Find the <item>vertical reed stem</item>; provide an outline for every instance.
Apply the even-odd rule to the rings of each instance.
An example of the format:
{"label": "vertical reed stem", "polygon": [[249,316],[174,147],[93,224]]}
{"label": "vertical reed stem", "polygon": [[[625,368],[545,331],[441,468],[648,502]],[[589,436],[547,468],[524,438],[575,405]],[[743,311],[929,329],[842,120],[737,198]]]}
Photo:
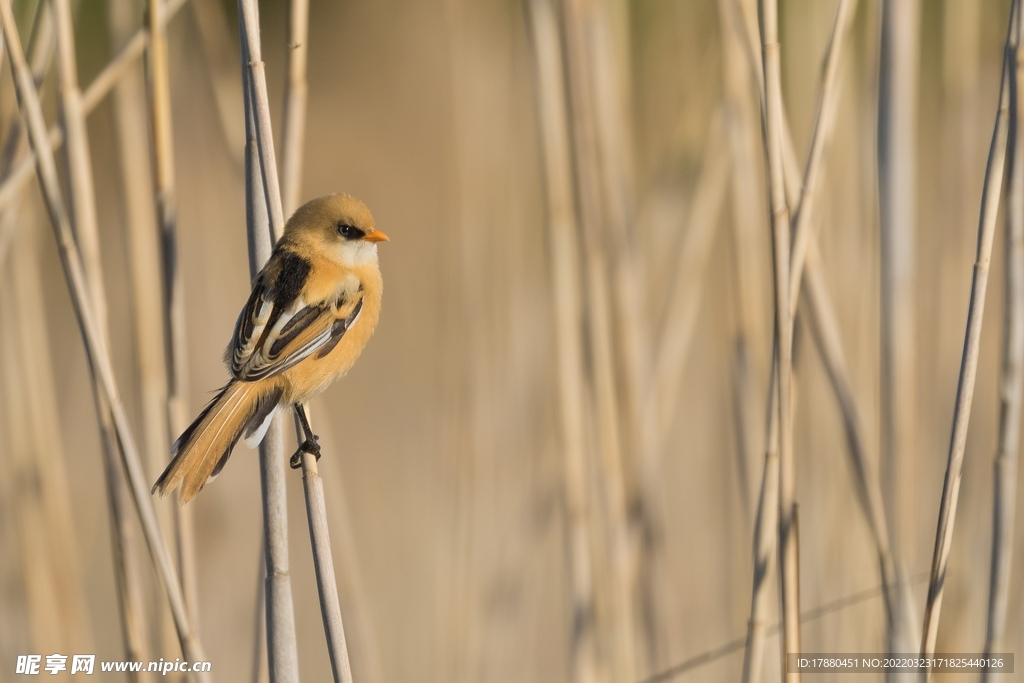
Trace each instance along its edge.
{"label": "vertical reed stem", "polygon": [[744,50],[741,10],[735,0],[718,0],[720,32],[722,42],[724,82],[724,119],[731,163],[731,196],[733,251],[736,285],[736,306],[734,339],[733,398],[735,409],[736,439],[740,478],[741,501],[746,525],[752,524],[759,494],[754,477],[759,454],[763,450],[757,432],[760,420],[758,414],[758,383],[765,375],[764,367],[753,350],[758,349],[765,339],[763,326],[759,314],[760,256],[757,246],[757,232],[761,226],[758,205],[753,199],[760,190],[757,175],[759,160],[754,138],[758,114],[755,83],[751,79]]}
{"label": "vertical reed stem", "polygon": [[[49,331],[47,327],[39,234],[32,215],[23,204],[15,204],[0,215],[0,223],[23,220],[13,247],[6,281],[13,310],[5,318],[11,351],[5,349],[3,374],[7,376],[10,450],[2,456],[10,462],[9,482],[10,522],[22,530],[20,551],[10,552],[9,562],[21,565],[31,634],[42,633],[53,645],[73,651],[93,652],[94,644],[83,583],[67,472]],[[42,606],[33,604],[32,597],[39,594],[31,586],[40,584],[52,596]],[[47,604],[55,611],[53,622],[45,618]],[[45,650],[44,643],[33,636],[32,644]],[[19,486],[24,481],[38,482],[37,486]],[[5,639],[21,640],[8,631]],[[16,600],[5,598],[5,609]],[[18,621],[18,629],[24,629],[25,621]],[[24,442],[19,455],[18,441]]]}
{"label": "vertical reed stem", "polygon": [[[278,413],[273,419],[260,447],[260,468],[264,532],[266,633],[269,680],[273,683],[295,683],[299,680],[297,646],[288,557],[288,537],[283,416]],[[270,257],[273,241],[264,195],[249,77],[245,65],[247,61],[247,48],[243,30],[242,43],[243,76],[247,137],[245,156],[246,186],[246,207],[250,276],[254,278]]]}
{"label": "vertical reed stem", "polygon": [[595,624],[595,604],[590,516],[592,511],[588,494],[584,408],[585,384],[583,358],[581,279],[578,257],[577,227],[574,206],[571,151],[565,98],[564,63],[557,16],[551,0],[528,0],[526,7],[530,20],[534,55],[536,97],[544,163],[552,288],[554,297],[555,329],[562,445],[564,464],[563,484],[565,497],[572,622],[570,645],[570,660],[573,680],[577,683],[595,683],[599,678]]}
{"label": "vertical reed stem", "polygon": [[[108,323],[91,161],[78,81],[70,0],[52,0],[53,18],[55,22],[61,117],[67,143],[65,148],[70,190],[73,225],[81,248],[91,303],[96,316],[97,332],[106,339]],[[145,620],[134,530],[131,526],[129,492],[118,463],[118,443],[109,404],[94,374],[93,391],[97,406],[109,506],[116,589],[120,608],[126,658],[138,661],[147,660]],[[149,679],[146,674],[131,672],[128,679],[135,681]]]}
{"label": "vertical reed stem", "polygon": [[587,50],[587,34],[585,0],[564,0],[563,12],[568,99],[575,161],[576,189],[585,264],[584,273],[589,341],[592,354],[593,392],[602,477],[609,524],[608,536],[611,552],[610,634],[616,679],[629,680],[636,676],[634,591],[631,562],[615,371],[607,255],[599,157],[599,143],[592,77]]}
{"label": "vertical reed stem", "polygon": [[887,644],[890,652],[908,652],[916,641],[913,600],[903,568],[914,545],[912,523],[915,500],[916,424],[917,419],[915,345],[914,281],[916,201],[916,176],[917,84],[920,0],[885,0],[883,8],[879,89],[878,157],[881,259],[881,433],[881,468],[889,534],[894,547],[897,575],[896,605],[890,620]]}
{"label": "vertical reed stem", "polygon": [[290,0],[289,7],[287,58],[287,77],[285,83],[285,104],[282,130],[282,199],[285,215],[289,215],[297,209],[300,203],[307,96],[306,67],[308,55],[308,0]]}
{"label": "vertical reed stem", "polygon": [[[1005,212],[1004,320],[1002,374],[1000,385],[1000,406],[999,439],[994,466],[993,527],[990,580],[985,649],[985,656],[1000,652],[1004,642],[1013,554],[1022,399],[1024,392],[1024,112],[1020,100],[1024,78],[1024,54],[1018,40],[1009,81],[1011,91],[1008,140],[1008,146],[1012,153],[1008,161],[1007,178],[1008,199]],[[993,679],[987,670],[982,677],[984,683]]]}
{"label": "vertical reed stem", "polygon": [[[160,235],[164,297],[164,325],[167,368],[167,412],[170,435],[180,435],[189,425],[188,399],[187,342],[185,327],[184,286],[180,276],[177,242],[177,214],[171,107],[165,28],[160,22],[160,0],[148,0],[147,21],[150,37],[149,56],[147,67],[154,172],[155,206]],[[186,603],[194,628],[198,628],[198,593],[192,508],[187,506],[175,505],[179,567]]]}
{"label": "vertical reed stem", "polygon": [[1003,61],[999,101],[985,175],[979,221],[977,251],[973,274],[964,345],[958,384],[947,465],[941,498],[922,637],[921,654],[933,654],[936,643],[947,567],[952,541],[968,427],[975,384],[990,262],[999,205],[1003,186],[1010,110],[1010,80],[1016,64],[1016,51],[1020,36],[1020,1],[1016,0],[1012,4]]}
{"label": "vertical reed stem", "polygon": [[[783,112],[777,6],[776,0],[760,0],[763,62],[765,89],[765,144],[768,166],[775,279],[778,374],[779,456],[779,536],[778,551],[781,580],[781,595],[783,630],[783,666],[785,671],[787,654],[800,652],[799,593],[798,555],[795,523],[795,472],[793,458],[793,430],[791,409],[792,357],[792,320],[790,296],[790,217],[786,195],[783,165]],[[787,672],[784,679],[790,683],[799,683],[801,676],[796,672]]]}
{"label": "vertical reed stem", "polygon": [[[239,17],[243,50],[243,71],[249,76],[246,91],[248,99],[249,128],[253,130],[259,151],[259,165],[270,222],[272,240],[276,241],[283,234],[284,220],[280,186],[278,178],[264,68],[261,56],[258,10],[255,0],[239,0]],[[304,453],[302,459],[308,517],[323,620],[335,681],[346,683],[352,679],[343,631],[340,607],[327,530],[326,510],[323,498],[322,484],[315,466],[315,460]],[[268,547],[268,577],[273,568]],[[249,169],[253,153],[247,152],[247,165]],[[256,174],[247,172],[247,177],[254,182]],[[283,458],[273,467],[284,467]],[[251,181],[248,185],[250,193],[255,191]],[[301,139],[293,138],[293,142],[301,144]]]}
{"label": "vertical reed stem", "polygon": [[[149,42],[148,28],[140,28],[90,84],[82,94],[82,104],[83,114],[87,116],[134,65],[136,59],[142,54]],[[0,209],[6,207],[16,198],[18,193],[32,177],[36,167],[35,149],[33,149],[17,165],[0,186]],[[187,0],[168,0],[160,6],[159,21],[161,26],[165,26]],[[49,130],[47,138],[48,148],[53,151],[63,143],[63,135],[59,127],[55,126]]]}
{"label": "vertical reed stem", "polygon": [[[167,367],[165,351],[164,310],[161,276],[160,250],[154,202],[147,104],[144,75],[141,66],[127,71],[113,92],[112,103],[121,175],[127,247],[129,256],[135,360],[138,375],[141,440],[144,462],[150,479],[154,480],[166,466],[170,443],[167,407]],[[142,10],[129,3],[107,3],[108,33],[112,45],[119,46],[130,40],[142,17]],[[154,584],[152,605],[157,606],[150,618],[156,641],[168,652],[173,652],[175,635],[170,613],[162,599],[160,586]],[[162,528],[167,534],[174,528],[174,502],[170,499],[154,501]]]}
{"label": "vertical reed stem", "polygon": [[779,487],[779,438],[777,369],[774,363],[770,379],[769,398],[767,407],[768,423],[763,471],[754,527],[754,565],[751,609],[745,646],[741,682],[746,683],[758,683],[761,679],[765,642],[767,635],[767,617],[770,605],[770,580],[776,559]]}
{"label": "vertical reed stem", "polygon": [[[326,506],[322,481],[319,474],[316,457],[307,451],[302,451],[303,480],[309,529],[322,616],[333,675],[335,683],[352,683],[352,675],[343,625],[327,521]],[[305,410],[305,406],[298,406],[297,410]]]}
{"label": "vertical reed stem", "polygon": [[[121,457],[152,558],[167,592],[184,656],[191,661],[206,660],[201,644],[191,628],[174,568],[156,520],[144,474],[122,401],[118,391],[105,338],[99,330],[80,254],[61,195],[59,179],[40,103],[15,24],[10,0],[0,0],[0,21],[12,67],[19,106],[35,156],[37,171],[47,210],[57,242],[63,270],[84,341],[87,357],[94,373],[100,377],[103,392],[109,404],[120,447]],[[213,679],[208,674],[200,673],[195,676],[202,683]]]}

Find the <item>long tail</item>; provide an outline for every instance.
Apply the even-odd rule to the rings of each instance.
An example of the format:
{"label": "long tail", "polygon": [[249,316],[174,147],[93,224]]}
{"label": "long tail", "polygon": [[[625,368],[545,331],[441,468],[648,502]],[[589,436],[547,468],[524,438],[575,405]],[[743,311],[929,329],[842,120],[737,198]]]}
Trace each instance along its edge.
{"label": "long tail", "polygon": [[213,399],[171,447],[172,460],[153,486],[152,492],[164,496],[180,485],[178,497],[181,504],[187,503],[194,498],[207,482],[216,477],[223,468],[242,433],[249,435],[259,431],[280,400],[280,389],[269,390],[255,383],[248,383],[233,380]]}

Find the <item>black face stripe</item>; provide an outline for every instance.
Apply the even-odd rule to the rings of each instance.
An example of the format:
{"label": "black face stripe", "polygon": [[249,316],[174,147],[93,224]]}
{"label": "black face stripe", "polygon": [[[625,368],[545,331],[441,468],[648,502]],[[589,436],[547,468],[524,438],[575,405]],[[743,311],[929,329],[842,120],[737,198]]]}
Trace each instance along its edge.
{"label": "black face stripe", "polygon": [[343,222],[338,223],[336,226],[338,233],[344,238],[351,241],[361,239],[365,237],[365,231],[349,223]]}

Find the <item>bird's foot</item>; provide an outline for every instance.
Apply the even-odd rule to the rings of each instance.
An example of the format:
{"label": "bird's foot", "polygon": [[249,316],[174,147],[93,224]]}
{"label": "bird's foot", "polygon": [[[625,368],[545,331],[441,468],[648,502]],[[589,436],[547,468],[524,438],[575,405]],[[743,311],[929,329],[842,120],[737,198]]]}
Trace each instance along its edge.
{"label": "bird's foot", "polygon": [[297,449],[290,459],[290,468],[297,469],[301,467],[302,455],[306,453],[313,454],[318,462],[321,456],[321,449],[318,442],[320,438],[316,435],[312,435],[312,439],[307,438]]}

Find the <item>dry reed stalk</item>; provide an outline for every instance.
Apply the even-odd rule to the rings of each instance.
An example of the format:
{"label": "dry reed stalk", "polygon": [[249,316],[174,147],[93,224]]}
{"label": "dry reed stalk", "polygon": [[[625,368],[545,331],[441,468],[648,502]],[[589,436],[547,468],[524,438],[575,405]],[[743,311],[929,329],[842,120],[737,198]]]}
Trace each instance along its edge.
{"label": "dry reed stalk", "polygon": [[646,671],[658,666],[658,635],[666,631],[670,618],[660,614],[667,587],[662,567],[664,508],[660,490],[659,439],[653,412],[651,334],[645,281],[636,243],[635,218],[636,212],[631,105],[628,9],[620,2],[587,1],[583,5],[592,86],[597,152],[601,181],[612,295],[614,335],[618,353],[625,452],[623,480],[627,524],[624,553],[624,581],[628,588],[638,642],[646,643]]}
{"label": "dry reed stalk", "polygon": [[281,197],[266,81],[265,65],[262,59],[258,7],[252,0],[238,0],[238,18],[243,51],[242,67],[248,78],[248,86],[245,94],[249,99],[248,111],[255,131],[262,185],[273,243],[277,241],[283,233],[285,219]]}
{"label": "dry reed stalk", "polygon": [[[151,555],[159,576],[166,589],[184,655],[189,661],[206,660],[201,644],[191,628],[173,565],[159,529],[150,498],[146,479],[116,383],[105,338],[99,331],[80,254],[61,195],[59,179],[40,104],[13,17],[10,0],[0,0],[0,24],[5,35],[19,106],[35,156],[40,184],[56,239],[64,273],[81,331],[90,367],[101,379],[102,390],[110,406],[124,467]],[[200,682],[212,680],[206,673],[196,675]]]}
{"label": "dry reed stalk", "polygon": [[667,614],[671,581],[666,575],[663,557],[664,546],[665,492],[662,467],[662,456],[678,406],[686,363],[696,327],[706,273],[722,208],[725,202],[730,160],[724,152],[725,144],[720,115],[715,115],[712,121],[699,175],[684,222],[683,234],[673,265],[665,319],[652,352],[654,359],[652,368],[641,384],[645,387],[643,415],[633,417],[636,424],[639,453],[637,484],[641,512],[640,529],[643,554],[640,558],[639,596],[648,644],[649,669],[659,665],[658,656],[674,638],[673,619]]}
{"label": "dry reed stalk", "polygon": [[754,553],[754,567],[750,617],[745,643],[744,660],[741,678],[742,683],[758,683],[761,679],[765,642],[767,635],[767,617],[771,603],[770,591],[772,572],[776,565],[777,534],[779,509],[777,503],[779,496],[779,435],[777,374],[773,363],[773,370],[770,376],[769,400],[767,406],[768,421],[763,472],[754,527],[753,549]]}
{"label": "dry reed stalk", "polygon": [[[7,452],[10,462],[3,472],[9,538],[7,547],[21,547],[10,556],[6,569],[17,576],[4,575],[5,586],[23,595],[22,600],[7,594],[1,638],[11,659],[24,651],[90,651],[93,647],[84,595],[80,584],[79,565],[58,416],[53,373],[35,229],[29,228],[16,240],[15,225],[26,218],[18,201],[0,214],[0,262],[12,246],[15,252],[10,268],[10,284],[5,287],[10,333],[3,356],[9,366],[2,373],[6,379],[8,422],[4,429],[10,436]],[[54,34],[49,2],[37,2],[31,50],[31,70],[36,83],[41,82],[54,53]],[[27,150],[20,119],[10,119],[0,153],[0,178],[7,177],[15,159]],[[0,32],[0,51],[4,43]],[[22,482],[36,482],[28,487]]]}
{"label": "dry reed stalk", "polygon": [[886,0],[883,5],[879,91],[878,155],[881,269],[881,466],[888,530],[894,547],[898,583],[888,631],[888,651],[908,652],[917,642],[914,600],[906,580],[904,565],[912,561],[916,479],[914,469],[917,447],[917,425],[914,270],[915,263],[917,86],[920,0]]}
{"label": "dry reed stalk", "polygon": [[[1009,195],[1005,210],[1004,318],[1002,372],[999,391],[1000,405],[999,438],[994,462],[992,547],[985,652],[986,657],[1002,651],[1006,629],[1013,553],[1022,399],[1024,392],[1024,136],[1024,111],[1020,99],[1024,82],[1024,53],[1017,44],[1012,65],[1008,145],[1012,151],[1007,170],[1007,188]],[[987,670],[981,679],[986,683],[993,678]]]}
{"label": "dry reed stalk", "polygon": [[[21,650],[15,647],[11,654],[31,649],[88,651],[93,649],[87,609],[82,588],[63,446],[57,421],[55,388],[43,299],[36,229],[25,229],[18,240],[14,226],[23,221],[35,226],[16,201],[0,215],[0,261],[9,246],[14,248],[8,291],[12,334],[7,337],[12,349],[4,354],[10,365],[5,371],[10,419],[6,428],[11,435],[9,447],[13,488],[9,493],[11,520],[15,520],[22,551],[14,553],[17,564],[24,567],[16,582],[25,584],[25,613],[17,614],[17,607],[10,607],[11,626],[18,631],[30,626]],[[54,53],[54,35],[49,2],[38,2],[31,52],[31,70],[36,83],[41,82]],[[0,160],[0,178],[7,177],[15,160],[28,151],[22,123],[15,117],[8,124]],[[17,482],[36,482],[27,487]]]}
{"label": "dry reed stalk", "polygon": [[607,222],[602,202],[600,151],[591,68],[587,48],[587,12],[583,0],[566,0],[562,3],[569,116],[575,159],[576,191],[584,258],[584,288],[587,313],[586,319],[591,353],[592,387],[601,475],[608,524],[607,539],[610,545],[610,649],[616,679],[629,680],[636,676],[634,589],[625,481],[618,409],[612,331],[612,295],[609,290],[608,257],[605,233]]}
{"label": "dry reed stalk", "polygon": [[[105,340],[108,334],[106,298],[103,276],[91,159],[77,78],[72,14],[69,0],[53,0],[52,5],[55,25],[61,120],[67,143],[65,147],[72,211],[72,223],[81,251],[85,275],[95,317],[97,333]],[[126,658],[135,661],[148,660],[146,626],[134,530],[131,525],[129,493],[118,463],[118,443],[109,404],[94,374],[93,390],[98,412],[101,442],[110,511],[111,540],[114,556],[115,582],[118,598]],[[129,672],[129,681],[148,680],[150,676],[141,672]]]}
{"label": "dry reed stalk", "polygon": [[244,121],[239,120],[238,114],[244,107],[242,90],[237,80],[237,53],[232,46],[234,36],[224,3],[216,2],[197,2],[191,4],[205,61],[207,74],[210,80],[222,132],[229,151],[240,167],[244,166],[245,130]]}
{"label": "dry reed stalk", "polygon": [[754,350],[761,348],[765,335],[761,318],[757,313],[760,306],[761,259],[757,246],[761,215],[753,198],[758,196],[760,182],[757,174],[759,145],[753,133],[758,124],[759,109],[755,96],[757,79],[752,79],[744,50],[742,18],[735,0],[718,0],[719,20],[723,53],[724,119],[731,161],[732,230],[736,305],[734,336],[733,397],[735,409],[736,442],[740,476],[741,496],[745,522],[751,527],[759,493],[754,476],[758,457],[763,448],[759,436],[758,385],[765,375],[763,364]]}
{"label": "dry reed stalk", "polygon": [[[261,56],[258,10],[255,0],[238,0],[240,31],[243,47],[243,69],[248,81],[246,89],[249,128],[254,133],[259,152],[259,166],[247,171],[249,193],[253,192],[257,167],[262,178],[263,193],[271,230],[268,237],[275,241],[283,234],[284,220],[276,163],[265,77],[265,69]],[[303,450],[301,461],[305,486],[307,514],[310,526],[311,542],[325,632],[335,681],[348,683],[352,679],[346,647],[328,532],[327,514],[315,458]],[[247,153],[247,170],[254,159],[251,151]],[[273,567],[268,546],[268,576]],[[283,459],[272,466],[284,468]],[[273,655],[268,647],[268,658]],[[268,624],[268,639],[271,632]]]}
{"label": "dry reed stalk", "polygon": [[[0,585],[4,590],[4,609],[0,614],[0,656],[6,661],[14,661],[19,653],[42,650],[47,648],[35,649],[29,638],[30,614],[36,614],[28,605],[28,581],[34,574],[24,571],[25,554],[21,541],[24,536],[22,529],[26,516],[17,494],[20,489],[16,486],[18,474],[14,456],[23,437],[19,432],[24,430],[25,422],[20,420],[21,401],[19,388],[14,380],[17,357],[17,350],[9,335],[0,330],[0,404],[0,433],[3,445],[0,457],[0,545],[9,550],[0,557]],[[12,318],[8,303],[10,287],[4,287],[0,292],[0,314],[6,319]],[[4,223],[14,218],[14,214],[0,215],[0,231],[4,228]],[[30,537],[39,538],[38,533]],[[9,325],[5,331],[12,331]]]}
{"label": "dry reed stalk", "polygon": [[[795,475],[793,451],[792,396],[792,319],[790,295],[790,215],[786,195],[783,155],[783,107],[781,85],[781,57],[778,39],[777,0],[760,0],[763,62],[765,90],[765,147],[767,160],[773,242],[774,278],[776,317],[778,388],[779,451],[778,548],[783,629],[783,668],[788,654],[800,652],[799,587],[795,492]],[[787,682],[800,683],[800,673],[786,671],[783,676]]]}
{"label": "dry reed stalk", "polygon": [[[283,415],[277,414],[273,419],[260,447],[260,469],[264,535],[263,544],[266,573],[265,586],[265,625],[269,679],[273,683],[294,683],[299,680],[297,647],[288,555],[288,536]],[[247,49],[243,32],[242,41],[243,87],[247,135],[245,152],[246,192],[246,215],[250,276],[254,278],[269,258],[273,242],[265,198],[256,134],[255,116],[252,112],[251,91],[246,63]]]}
{"label": "dry reed stalk", "polygon": [[[328,526],[323,482],[318,472],[317,459],[305,451],[301,459],[308,522],[319,590],[320,603],[334,680],[351,683],[352,673],[344,631]],[[282,204],[287,215],[295,211],[300,204],[307,96],[306,70],[309,8],[307,0],[289,0],[288,76],[286,80],[282,143]],[[353,545],[347,544],[345,556],[354,562],[355,552]],[[308,410],[304,405],[297,408],[305,413],[309,424]],[[296,426],[297,439],[302,441],[298,424]],[[358,592],[353,598],[359,599]]]}
{"label": "dry reed stalk", "polygon": [[[164,310],[159,246],[154,199],[146,93],[143,69],[139,65],[127,71],[113,90],[112,103],[123,192],[124,221],[130,268],[132,319],[139,398],[141,441],[145,466],[150,480],[155,480],[166,465],[170,442],[167,406],[167,366],[165,353]],[[131,38],[142,17],[142,9],[127,2],[107,3],[108,31],[111,45],[121,45]],[[153,585],[152,612],[152,629],[161,652],[171,652],[176,648],[173,621],[157,585]],[[174,500],[168,498],[154,501],[161,527],[167,535],[174,530]]]}
{"label": "dry reed stalk", "polygon": [[[3,644],[7,649],[16,643],[26,651],[37,648],[44,651],[66,645],[51,574],[51,565],[46,546],[46,532],[41,492],[22,484],[35,474],[35,466],[29,412],[25,399],[25,391],[31,378],[24,376],[19,335],[12,325],[6,325],[4,339],[5,365],[2,377],[8,423],[5,427],[6,449],[3,454],[7,472],[11,479],[9,486],[12,532],[12,552],[4,553],[17,563],[16,589],[7,589],[21,600],[5,599],[5,609],[13,612],[22,607],[22,621],[12,631],[13,638]],[[12,311],[10,318],[19,323],[24,322],[13,287],[3,287],[0,298],[5,314]],[[23,237],[16,241],[14,259],[20,255]],[[3,221],[17,218],[12,210],[3,216]],[[3,284],[10,283],[14,268],[10,268]],[[29,252],[27,258],[35,258],[36,254]]]}
{"label": "dry reed stalk", "polygon": [[251,660],[251,683],[262,683],[267,680],[267,672],[263,665],[267,655],[265,632],[266,621],[265,614],[265,594],[266,570],[264,546],[261,538],[258,566],[259,565],[257,586],[254,611],[254,629]]}
{"label": "dry reed stalk", "polygon": [[[323,484],[318,472],[317,459],[312,453],[302,450],[303,483],[306,501],[307,518],[312,549],[315,560],[314,565],[329,654],[335,683],[352,683],[352,675],[343,625],[330,541]],[[305,410],[305,406],[298,406],[297,410]]]}
{"label": "dry reed stalk", "polygon": [[[270,683],[292,683],[299,681],[299,656],[295,630],[295,608],[292,597],[292,583],[288,554],[288,501],[286,492],[285,419],[280,413],[275,415],[260,445],[260,478],[263,507],[263,556],[266,579],[264,605],[265,609],[267,673]],[[254,82],[257,70],[262,74],[263,63],[259,56],[259,29],[258,8],[255,3],[238,0],[242,63],[242,85],[246,117],[246,223],[248,231],[250,278],[254,278],[269,258],[278,233],[273,220],[283,221],[280,211],[276,217],[267,209],[272,206],[266,177],[274,174],[272,141],[267,130],[261,131]],[[261,144],[269,139],[269,156],[262,153]],[[264,163],[268,157],[271,165],[268,173],[264,173]]]}
{"label": "dry reed stalk", "polygon": [[794,204],[791,264],[792,277],[789,296],[792,303],[798,300],[804,260],[812,231],[811,220],[823,166],[824,152],[833,134],[838,108],[839,97],[838,68],[843,46],[857,8],[857,0],[839,0],[824,60],[822,81],[811,142],[798,201]]}
{"label": "dry reed stalk", "polygon": [[999,205],[1003,186],[1010,112],[1011,73],[1016,73],[1016,55],[1022,27],[1020,0],[1012,3],[1003,60],[999,101],[985,175],[979,221],[976,261],[974,266],[963,353],[958,383],[947,464],[939,510],[937,529],[922,633],[921,654],[933,653],[936,642],[948,561],[955,522],[966,440],[975,384],[990,262]]}
{"label": "dry reed stalk", "polygon": [[843,349],[837,316],[824,280],[816,243],[811,239],[806,256],[806,275],[803,290],[808,318],[819,352],[842,416],[848,448],[854,470],[858,497],[872,533],[878,557],[888,624],[892,623],[898,599],[896,592],[898,581],[897,567],[892,553],[886,524],[885,509],[876,468],[866,454],[862,427]]}
{"label": "dry reed stalk", "polygon": [[306,67],[308,55],[308,19],[309,11],[308,0],[289,0],[287,59],[287,77],[285,81],[285,105],[282,123],[282,199],[285,215],[290,215],[300,205],[302,171],[308,86],[306,80]]}
{"label": "dry reed stalk", "polygon": [[[790,293],[800,292],[799,281],[804,264],[808,271],[808,304],[811,308],[811,320],[833,392],[842,413],[860,501],[876,543],[888,614],[891,622],[894,607],[893,588],[896,576],[879,485],[874,469],[863,448],[864,443],[852,387],[835,321],[836,317],[816,259],[809,263],[793,264],[790,280]],[[804,209],[801,204],[814,193],[801,198],[798,193],[801,175],[786,122],[783,116],[783,166],[787,198],[800,214]],[[734,6],[731,21],[748,44],[747,54],[751,61],[751,70],[764,98],[763,73],[759,66],[758,55],[752,44],[755,38],[749,18],[744,16],[742,8]],[[834,76],[824,80],[833,84],[823,90],[815,125],[816,137],[823,146],[833,124],[821,119],[833,116],[839,91],[834,85]],[[848,30],[853,8],[840,6],[833,27],[825,64],[835,64],[842,43],[838,34]],[[796,237],[806,241],[805,253],[816,253],[815,236],[811,230],[810,212],[804,214],[802,230]],[[803,186],[804,190],[814,189],[817,171]],[[752,614],[752,621],[759,621],[762,617]],[[755,648],[762,647],[757,643],[751,643]],[[807,178],[809,169],[802,175]]]}
{"label": "dry reed stalk", "polygon": [[[865,438],[841,339],[837,314],[823,274],[816,234],[809,225],[804,267],[807,275],[800,291],[804,292],[809,322],[833,393],[841,413],[859,501],[876,545],[888,624],[893,622],[898,603],[897,586],[900,579],[891,546],[881,485],[874,461],[867,455]],[[784,149],[784,166],[787,183],[787,193],[791,203],[796,204],[799,173],[799,166],[792,143],[787,134],[787,142]],[[794,278],[799,274],[794,270],[790,277]]]}
{"label": "dry reed stalk", "polygon": [[[94,79],[82,94],[81,103],[83,115],[88,116],[103,99],[130,70],[149,44],[149,32],[147,27],[138,30],[118,53]],[[36,152],[33,148],[18,164],[0,185],[0,211],[17,198],[19,192],[32,177],[36,167]],[[160,6],[158,15],[160,26],[164,27],[188,0],[168,0]],[[51,151],[56,149],[64,143],[63,132],[55,125],[48,132],[46,140]]]}
{"label": "dry reed stalk", "polygon": [[[166,362],[167,418],[170,434],[177,436],[189,426],[188,393],[187,340],[185,325],[184,288],[180,274],[177,241],[177,211],[171,106],[165,27],[159,21],[161,1],[149,0],[146,15],[150,41],[147,63],[148,106],[152,139],[152,153],[155,208],[161,248],[161,271],[163,282],[164,345]],[[199,608],[198,585],[192,507],[175,505],[175,515],[179,568],[186,604],[193,627],[198,630]]]}
{"label": "dry reed stalk", "polygon": [[[330,520],[333,537],[340,547],[340,601],[349,626],[348,637],[357,666],[355,674],[362,683],[380,683],[382,677],[380,652],[377,637],[365,597],[366,593],[356,546],[345,483],[339,473],[335,477],[325,477],[325,496],[331,498]],[[325,433],[324,440],[332,443],[329,421],[319,428]]]}
{"label": "dry reed stalk", "polygon": [[[40,269],[37,231],[33,226],[23,231],[16,241],[11,264],[9,286],[12,314],[9,323],[11,351],[3,356],[9,364],[4,371],[13,390],[9,403],[12,418],[8,426],[13,437],[17,431],[24,435],[23,459],[12,443],[9,454],[16,478],[11,499],[19,502],[17,512],[12,517],[23,530],[21,546],[37,546],[23,555],[25,582],[39,586],[51,597],[44,601],[53,608],[53,621],[37,625],[37,617],[45,617],[47,610],[30,605],[25,623],[31,624],[33,633],[43,632],[50,645],[58,646],[55,651],[92,651],[93,642],[81,574],[59,421],[58,402],[43,297],[43,277]],[[0,218],[1,222],[28,218],[16,203]],[[36,486],[18,486],[17,482],[38,482]],[[39,590],[28,591],[28,597],[38,597]],[[42,641],[34,639],[34,643],[44,650]]]}
{"label": "dry reed stalk", "polygon": [[[32,75],[38,88],[52,60],[55,45],[53,23],[50,19],[50,3],[43,0],[38,3],[37,19],[31,36],[29,62]],[[24,129],[19,118],[15,116],[8,123],[0,150],[0,185],[10,177],[15,160],[23,156],[24,146],[23,133]],[[0,267],[4,262],[12,243],[17,221],[8,219],[0,222]],[[6,52],[3,34],[0,32],[0,66]],[[11,201],[1,206],[5,207],[11,205],[18,198],[14,193],[10,193]]]}
{"label": "dry reed stalk", "polygon": [[665,319],[656,345],[653,377],[654,389],[654,405],[649,412],[656,417],[659,451],[667,439],[678,404],[685,365],[696,327],[704,282],[720,217],[726,198],[731,163],[727,150],[723,117],[720,111],[713,116],[706,146],[702,158],[701,169],[693,195],[674,268]]}
{"label": "dry reed stalk", "polygon": [[[686,672],[706,666],[723,657],[743,648],[747,639],[742,637],[705,651],[641,681],[640,683],[661,683],[672,680]],[[804,624],[822,617],[868,601],[879,596],[884,597],[884,586],[877,586],[838,599],[803,612],[801,616],[801,623]],[[766,628],[767,637],[779,634],[781,624],[777,622]],[[913,578],[915,582],[925,579],[927,575],[919,575]]]}
{"label": "dry reed stalk", "polygon": [[564,63],[557,16],[551,0],[528,0],[526,8],[530,23],[534,55],[536,98],[544,164],[551,274],[554,304],[559,400],[564,471],[563,483],[566,509],[572,621],[569,658],[575,683],[594,683],[599,680],[596,637],[592,542],[590,535],[591,506],[588,493],[585,412],[585,378],[582,329],[583,308],[573,187],[571,149],[565,98]]}
{"label": "dry reed stalk", "polygon": [[[897,605],[896,593],[899,576],[892,551],[886,519],[886,509],[876,466],[865,450],[866,442],[839,332],[838,319],[822,270],[816,235],[812,226],[807,225],[807,242],[804,265],[807,276],[804,286],[800,289],[806,296],[809,318],[816,343],[843,420],[859,500],[876,545],[888,623],[892,622]],[[787,194],[791,204],[797,205],[800,173],[795,151],[786,126],[785,131],[787,141],[784,148],[784,165],[787,187]],[[794,280],[800,273],[795,269],[791,275],[792,291],[797,291]],[[833,97],[838,97],[838,91],[833,90]]]}

